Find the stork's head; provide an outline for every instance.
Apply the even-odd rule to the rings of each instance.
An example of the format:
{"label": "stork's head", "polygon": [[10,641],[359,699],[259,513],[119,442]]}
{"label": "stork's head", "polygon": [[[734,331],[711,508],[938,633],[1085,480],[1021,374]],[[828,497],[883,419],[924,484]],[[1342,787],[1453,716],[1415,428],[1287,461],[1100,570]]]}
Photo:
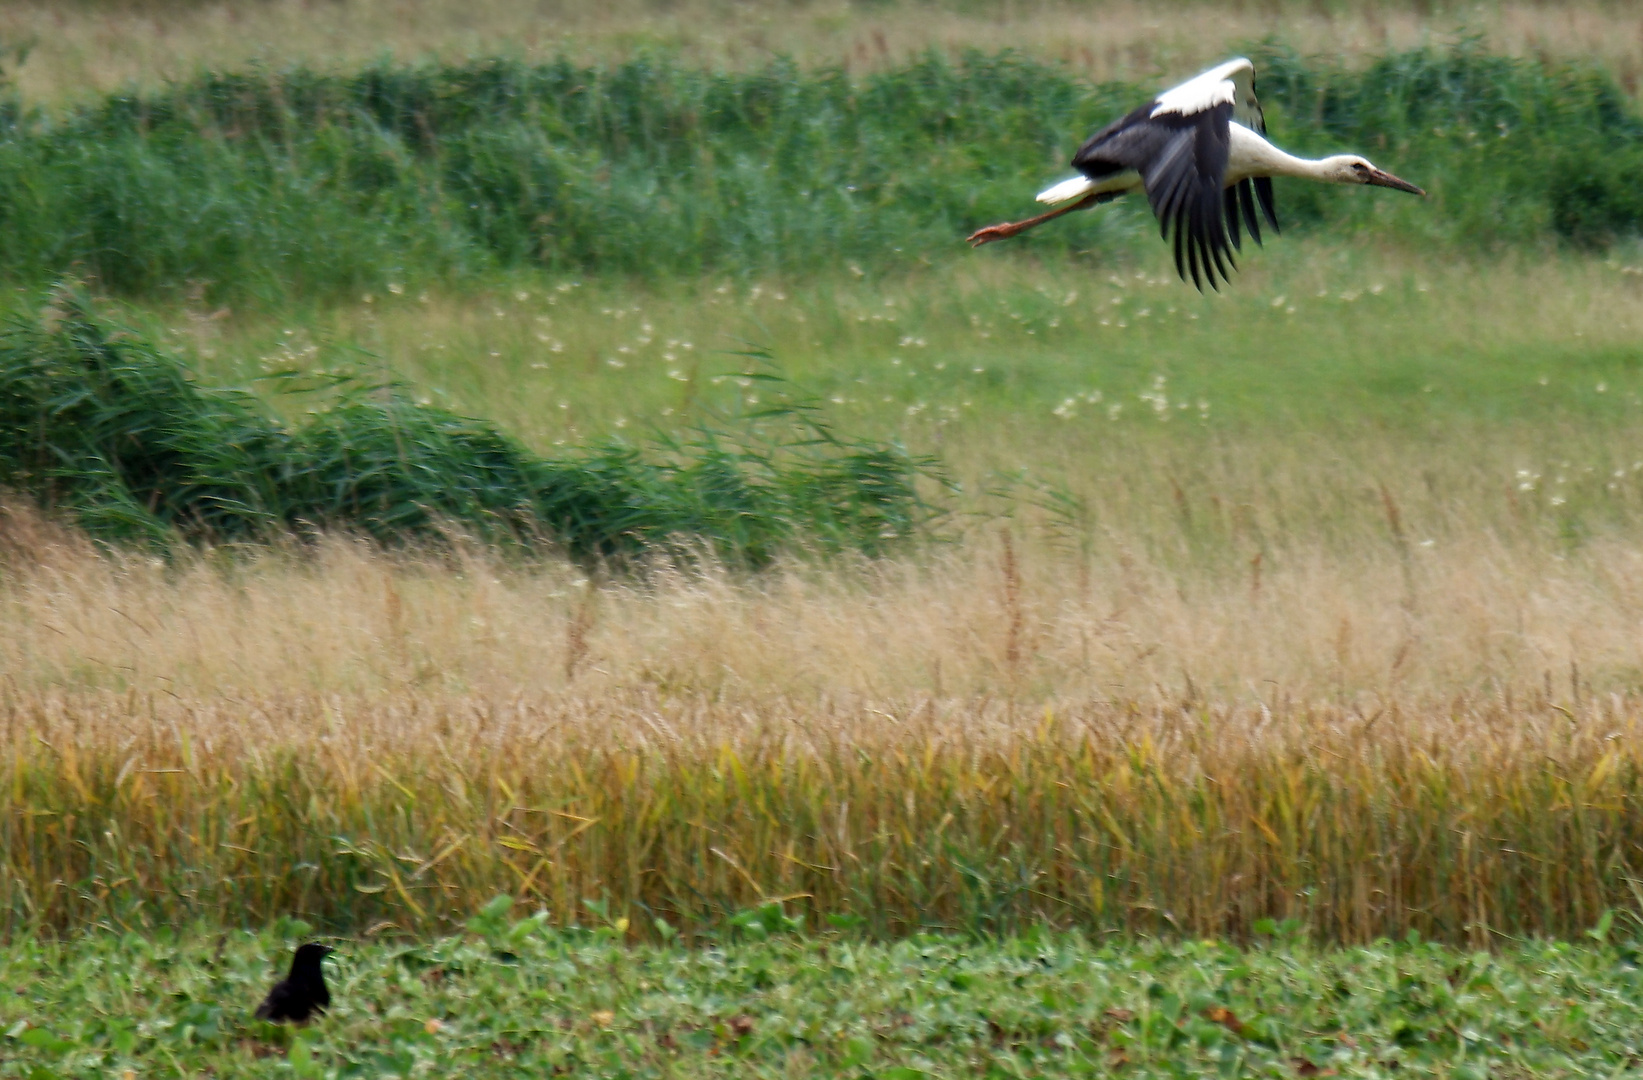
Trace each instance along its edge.
{"label": "stork's head", "polygon": [[1337,155],[1327,159],[1325,163],[1328,167],[1328,179],[1338,183],[1382,186],[1423,196],[1425,192],[1417,186],[1373,166],[1368,160],[1356,155]]}

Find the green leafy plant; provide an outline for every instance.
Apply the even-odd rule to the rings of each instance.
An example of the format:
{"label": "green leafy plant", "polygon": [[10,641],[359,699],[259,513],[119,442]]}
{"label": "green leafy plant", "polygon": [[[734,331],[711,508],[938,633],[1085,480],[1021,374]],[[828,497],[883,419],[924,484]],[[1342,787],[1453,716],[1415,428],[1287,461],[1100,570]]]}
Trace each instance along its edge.
{"label": "green leafy plant", "polygon": [[[1216,941],[1105,938],[1099,943],[1045,931],[986,942],[930,934],[890,943],[804,939],[728,941],[707,949],[631,947],[610,939],[532,936],[507,958],[470,936],[425,939],[416,947],[425,962],[415,973],[405,970],[403,945],[363,941],[350,948],[352,975],[324,1019],[271,1041],[225,1006],[207,1021],[197,997],[254,1001],[269,961],[252,934],[221,936],[204,928],[163,945],[139,937],[93,934],[62,941],[21,936],[0,947],[0,1071],[19,1077],[193,1074],[258,1078],[454,1074],[475,1078],[652,1072],[684,1078],[769,1073],[795,1077],[1046,1076],[1402,1077],[1612,1075],[1626,1070],[1642,1018],[1633,966],[1615,963],[1611,950],[1542,940],[1501,941],[1492,954],[1402,942],[1324,951],[1295,942],[1245,951]],[[103,1017],[112,1006],[122,1013],[116,1030]]]}
{"label": "green leafy plant", "polygon": [[540,911],[526,918],[514,920],[509,917],[515,902],[512,897],[504,894],[496,897],[487,903],[472,917],[467,920],[466,926],[469,932],[485,939],[500,955],[509,956],[515,955],[529,937],[548,928],[548,912]]}
{"label": "green leafy plant", "polygon": [[802,913],[790,915],[786,913],[780,901],[768,901],[740,911],[730,917],[728,924],[751,939],[758,940],[785,934],[797,934],[803,932],[804,918]]}

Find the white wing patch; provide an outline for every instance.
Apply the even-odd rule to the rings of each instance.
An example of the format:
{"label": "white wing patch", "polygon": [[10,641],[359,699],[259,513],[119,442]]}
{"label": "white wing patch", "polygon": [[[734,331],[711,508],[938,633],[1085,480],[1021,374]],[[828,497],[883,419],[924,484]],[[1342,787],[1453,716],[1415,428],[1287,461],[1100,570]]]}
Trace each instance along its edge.
{"label": "white wing patch", "polygon": [[1264,116],[1253,89],[1253,66],[1248,60],[1238,60],[1222,66],[1241,65],[1233,70],[1230,77],[1235,87],[1234,108],[1233,119],[1258,133],[1265,131]]}
{"label": "white wing patch", "polygon": [[1083,195],[1095,188],[1095,183],[1086,176],[1078,176],[1056,184],[1038,194],[1037,201],[1048,204],[1065,202]]}
{"label": "white wing patch", "polygon": [[1226,62],[1158,95],[1150,117],[1169,113],[1190,116],[1205,112],[1219,105],[1232,103],[1236,114],[1251,109],[1259,116],[1252,92],[1253,65],[1247,58],[1238,58]]}

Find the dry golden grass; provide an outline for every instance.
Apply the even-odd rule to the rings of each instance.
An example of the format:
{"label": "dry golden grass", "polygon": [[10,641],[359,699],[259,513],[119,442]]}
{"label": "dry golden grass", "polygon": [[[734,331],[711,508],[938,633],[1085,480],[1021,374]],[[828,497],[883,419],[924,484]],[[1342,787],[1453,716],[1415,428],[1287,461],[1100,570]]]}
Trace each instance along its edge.
{"label": "dry golden grass", "polygon": [[[1157,539],[1109,530],[1089,555],[1074,556],[1033,525],[978,527],[967,540],[912,561],[822,569],[799,564],[755,578],[670,571],[600,583],[565,565],[511,566],[476,552],[413,559],[334,540],[308,559],[277,553],[176,565],[100,554],[26,511],[5,514],[0,599],[0,733],[10,749],[10,780],[0,800],[0,903],[15,925],[142,925],[200,916],[241,922],[297,911],[340,925],[428,929],[506,890],[575,919],[582,899],[609,896],[615,910],[695,924],[770,896],[799,896],[818,913],[857,912],[883,933],[923,924],[1000,929],[1022,920],[1240,935],[1261,915],[1298,916],[1329,938],[1360,939],[1408,929],[1484,942],[1490,930],[1574,932],[1633,896],[1643,744],[1637,629],[1643,610],[1643,548],[1617,537],[1572,550],[1533,529],[1495,536],[1461,502],[1451,508],[1449,539],[1424,548],[1396,517],[1344,547],[1308,526],[1257,561],[1172,561],[1152,555]],[[1402,515],[1390,491],[1379,512]]]}
{"label": "dry golden grass", "polygon": [[24,93],[35,101],[60,102],[124,86],[186,76],[203,67],[236,68],[252,62],[350,67],[391,54],[403,59],[492,55],[620,58],[644,49],[667,49],[704,63],[748,66],[785,53],[807,63],[872,68],[924,51],[1011,47],[1069,63],[1097,78],[1170,79],[1224,56],[1231,48],[1271,36],[1307,52],[1357,56],[1475,33],[1491,48],[1522,54],[1593,58],[1606,62],[1634,92],[1643,61],[1643,19],[1631,4],[1475,3],[1332,5],[1292,2],[1184,5],[1130,2],[1072,3],[1050,0],[974,5],[906,3],[855,5],[829,0],[808,3],[684,0],[662,5],[636,0],[590,5],[551,0],[271,0],[254,4],[225,0],[178,4],[64,4],[9,0],[0,5],[0,42],[34,42],[33,53],[18,75]]}
{"label": "dry golden grass", "polygon": [[[1371,711],[1397,702],[1426,704],[1464,697],[1574,701],[1584,694],[1643,691],[1638,632],[1643,613],[1643,549],[1627,538],[1594,539],[1571,551],[1551,535],[1508,537],[1466,521],[1469,507],[1454,506],[1437,539],[1404,526],[1396,495],[1368,490],[1354,543],[1323,535],[1276,538],[1261,546],[1231,529],[1210,540],[1231,550],[1196,557],[1163,541],[1167,522],[1138,513],[1135,530],[1101,529],[1082,557],[1021,526],[980,526],[970,538],[911,559],[826,569],[799,564],[749,578],[725,572],[654,570],[643,577],[594,582],[571,564],[508,566],[477,550],[436,560],[382,555],[365,545],[333,540],[313,557],[282,554],[202,558],[182,567],[139,556],[99,556],[66,534],[44,546],[28,539],[0,582],[0,666],[14,692],[157,692],[195,699],[286,694],[620,696],[636,688],[730,704],[781,698],[807,710],[819,702],[1008,699],[1242,703],[1331,702]],[[39,530],[16,509],[7,515],[7,535]],[[1391,535],[1382,498],[1389,499],[1405,536]],[[1171,487],[1152,493],[1173,505]]]}

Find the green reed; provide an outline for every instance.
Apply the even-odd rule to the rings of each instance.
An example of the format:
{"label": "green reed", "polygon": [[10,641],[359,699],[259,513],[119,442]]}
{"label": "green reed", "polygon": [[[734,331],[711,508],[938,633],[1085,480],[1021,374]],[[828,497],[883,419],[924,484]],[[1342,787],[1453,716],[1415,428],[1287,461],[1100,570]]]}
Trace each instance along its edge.
{"label": "green reed", "polygon": [[0,483],[68,512],[94,535],[107,539],[228,543],[337,529],[392,543],[436,539],[452,528],[490,541],[553,544],[576,556],[597,558],[698,547],[735,562],[760,565],[786,546],[876,553],[912,536],[931,514],[916,484],[934,465],[893,445],[856,441],[836,435],[814,404],[787,399],[728,428],[702,424],[644,447],[611,440],[547,460],[493,425],[417,400],[400,385],[372,385],[346,373],[284,372],[288,383],[329,385],[300,425],[286,425],[247,392],[200,387],[180,360],[96,312],[83,292],[63,286],[40,315],[17,318],[0,338]]}
{"label": "green reed", "polygon": [[[934,57],[862,78],[778,61],[754,72],[708,72],[657,55],[608,66],[483,60],[457,65],[384,65],[340,76],[301,69],[204,74],[157,92],[119,95],[60,114],[0,112],[0,275],[29,282],[77,268],[128,294],[194,290],[257,296],[326,295],[375,283],[534,265],[569,272],[656,276],[814,267],[818,262],[893,267],[964,250],[960,239],[974,227],[1021,212],[1087,133],[1151,94],[1155,86],[1086,83],[1063,68],[1010,54],[972,55],[957,63]],[[1265,48],[1256,54],[1273,137],[1300,151],[1358,150],[1429,188],[1431,200],[1374,200],[1300,184],[1280,185],[1284,220],[1304,228],[1371,229],[1408,240],[1467,245],[1607,242],[1639,231],[1643,201],[1631,179],[1643,164],[1643,125],[1615,81],[1597,67],[1504,58],[1465,47],[1392,54],[1358,71]],[[1026,242],[1029,248],[1071,250],[1120,245],[1150,229],[1137,209],[1083,215]]]}

